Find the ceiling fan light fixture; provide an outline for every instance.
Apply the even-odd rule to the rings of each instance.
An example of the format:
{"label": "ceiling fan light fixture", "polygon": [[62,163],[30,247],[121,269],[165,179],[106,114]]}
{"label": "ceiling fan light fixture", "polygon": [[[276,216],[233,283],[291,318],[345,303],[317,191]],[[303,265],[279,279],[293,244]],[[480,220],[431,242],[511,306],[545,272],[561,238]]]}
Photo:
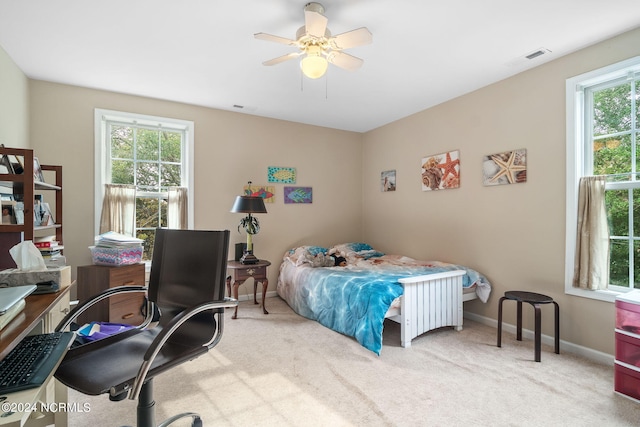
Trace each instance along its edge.
{"label": "ceiling fan light fixture", "polygon": [[298,48],[298,52],[292,52],[263,62],[263,65],[272,66],[292,59],[301,57],[300,66],[304,75],[311,79],[317,79],[325,75],[329,63],[345,70],[354,71],[362,66],[363,60],[342,51],[347,49],[372,43],[372,35],[366,27],[362,27],[333,36],[327,27],[328,19],[324,14],[324,8],[319,2],[309,2],[304,7],[304,24],[296,31],[296,40],[264,33],[255,33],[254,38],[274,42]]}
{"label": "ceiling fan light fixture", "polygon": [[321,77],[325,74],[328,67],[328,62],[322,55],[322,48],[315,46],[310,46],[307,50],[306,56],[300,61],[300,66],[303,73],[307,78],[316,79]]}

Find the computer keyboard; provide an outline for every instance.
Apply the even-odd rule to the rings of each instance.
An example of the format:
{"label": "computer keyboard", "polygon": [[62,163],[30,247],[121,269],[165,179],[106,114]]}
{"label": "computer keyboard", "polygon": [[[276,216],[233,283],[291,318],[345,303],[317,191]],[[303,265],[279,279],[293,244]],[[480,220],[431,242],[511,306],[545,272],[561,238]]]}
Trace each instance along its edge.
{"label": "computer keyboard", "polygon": [[75,338],[75,332],[55,332],[54,333],[35,335],[25,337],[4,359],[0,360],[0,395],[11,393],[41,386],[58,364]]}

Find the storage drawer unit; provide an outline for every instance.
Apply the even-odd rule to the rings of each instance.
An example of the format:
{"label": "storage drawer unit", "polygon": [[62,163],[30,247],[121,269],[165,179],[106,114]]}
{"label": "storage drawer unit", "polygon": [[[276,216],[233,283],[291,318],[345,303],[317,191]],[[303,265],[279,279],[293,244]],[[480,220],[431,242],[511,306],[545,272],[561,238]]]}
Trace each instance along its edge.
{"label": "storage drawer unit", "polygon": [[616,361],[615,366],[615,391],[640,402],[640,371],[631,368],[627,365],[623,365]]}
{"label": "storage drawer unit", "polygon": [[616,330],[616,349],[615,360],[631,365],[640,369],[640,335],[630,334],[620,330]]}
{"label": "storage drawer unit", "polygon": [[640,404],[640,291],[633,291],[616,297],[616,323],[615,340],[616,344],[614,388],[616,392],[639,402]]}
{"label": "storage drawer unit", "polygon": [[637,293],[633,291],[623,296],[619,296],[616,300],[616,329],[622,330],[640,335],[640,295],[638,295],[639,299],[638,302],[633,302],[634,295]]}
{"label": "storage drawer unit", "polygon": [[[120,286],[145,286],[145,264],[137,264],[117,267],[93,265],[77,267],[77,296],[81,303],[93,296],[107,289]],[[114,323],[139,324],[144,320],[140,309],[144,303],[144,293],[128,293],[114,296],[107,300],[99,302],[86,312],[79,316],[77,322],[83,324],[92,321],[105,321]]]}

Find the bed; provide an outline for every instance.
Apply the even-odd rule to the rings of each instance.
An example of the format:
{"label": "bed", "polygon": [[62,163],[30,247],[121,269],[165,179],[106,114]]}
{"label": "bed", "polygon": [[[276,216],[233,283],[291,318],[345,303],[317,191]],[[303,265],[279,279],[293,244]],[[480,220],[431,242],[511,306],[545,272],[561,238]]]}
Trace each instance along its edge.
{"label": "bed", "polygon": [[[436,261],[421,261],[405,256],[382,253],[365,243],[344,243],[328,248],[317,246],[299,246],[285,252],[280,268],[277,285],[277,293],[297,313],[345,335],[354,337],[361,345],[379,355],[382,348],[382,334],[385,317],[401,324],[401,346],[410,347],[412,339],[430,330],[449,326],[461,331],[463,324],[463,302],[477,298],[486,303],[492,288],[486,277],[474,270],[463,266]],[[336,257],[344,257],[346,266],[335,266]]]}

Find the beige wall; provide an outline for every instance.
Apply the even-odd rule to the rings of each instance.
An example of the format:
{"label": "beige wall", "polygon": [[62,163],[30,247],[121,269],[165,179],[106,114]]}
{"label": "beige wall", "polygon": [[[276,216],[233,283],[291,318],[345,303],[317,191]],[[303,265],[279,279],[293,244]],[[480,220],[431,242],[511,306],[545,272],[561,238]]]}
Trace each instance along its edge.
{"label": "beige wall", "polygon": [[[386,251],[471,265],[486,274],[495,286],[489,303],[466,302],[465,310],[494,320],[497,316],[497,299],[505,290],[522,289],[542,292],[554,297],[561,305],[561,339],[612,355],[614,313],[613,304],[564,295],[565,171],[565,125],[564,86],[566,78],[639,54],[639,29],[362,135],[186,105],[37,81],[28,81],[0,49],[0,88],[4,96],[0,97],[0,138],[16,140],[16,146],[33,146],[43,162],[64,165],[65,251],[73,267],[90,263],[88,247],[93,240],[93,111],[95,107],[191,120],[195,122],[196,157],[195,228],[227,228],[232,230],[232,243],[245,241],[236,231],[239,215],[228,213],[234,198],[247,180],[265,184],[267,165],[297,167],[299,185],[314,187],[313,205],[283,205],[282,186],[276,185],[276,203],[268,206],[269,214],[260,217],[263,229],[255,239],[257,254],[275,263],[270,272],[270,291],[274,290],[281,253],[296,244],[325,244],[362,239]],[[528,155],[528,183],[509,186],[482,187],[481,162],[482,155],[526,147]],[[421,192],[420,161],[425,155],[460,149],[462,166],[461,189],[436,192]],[[398,191],[380,193],[380,171],[396,168]],[[551,313],[543,314],[543,332],[552,335]],[[514,324],[513,307],[508,307],[505,321]],[[532,328],[529,317],[524,326]],[[240,294],[251,291],[246,285]]]}
{"label": "beige wall", "polygon": [[[565,222],[565,79],[640,54],[640,30],[636,30],[544,65],[365,134],[363,158],[363,222],[365,239],[387,252],[401,252],[422,259],[437,259],[472,266],[485,273],[494,285],[494,291],[487,305],[475,300],[465,304],[465,310],[493,319],[497,319],[498,299],[507,290],[530,290],[550,295],[559,302],[561,309],[561,339],[610,354],[614,352],[614,307],[611,303],[564,295]],[[481,164],[484,155],[521,148],[527,148],[528,181],[523,184],[483,187]],[[461,185],[460,189],[431,192],[421,192],[420,164],[423,156],[460,149]],[[389,169],[397,170],[397,192],[382,193],[379,188],[380,172]],[[543,312],[543,333],[553,335],[553,311],[549,308]],[[506,321],[515,325],[515,307],[505,307]],[[532,330],[532,311],[526,308],[526,326]]]}
{"label": "beige wall", "polygon": [[[270,260],[273,264],[269,271],[269,291],[275,291],[278,269],[284,250],[302,243],[329,244],[361,238],[361,180],[362,134],[334,130],[181,104],[39,81],[31,81],[31,142],[42,163],[63,164],[64,190],[64,236],[65,254],[74,271],[77,266],[91,263],[89,248],[94,237],[94,107],[195,121],[195,229],[230,229],[232,243],[246,241],[246,234],[236,232],[241,215],[229,213],[236,196],[242,193],[243,186],[249,179],[256,184],[267,184],[267,166],[296,167],[298,186],[313,186],[313,204],[283,205],[283,184],[275,184],[275,203],[267,204],[268,214],[260,215],[261,231],[254,239],[257,256]],[[240,294],[252,292],[251,280],[240,289]]]}
{"label": "beige wall", "polygon": [[28,107],[28,79],[3,49],[0,46],[0,142],[8,147],[28,148],[30,145],[28,135],[28,120],[29,114]]}

